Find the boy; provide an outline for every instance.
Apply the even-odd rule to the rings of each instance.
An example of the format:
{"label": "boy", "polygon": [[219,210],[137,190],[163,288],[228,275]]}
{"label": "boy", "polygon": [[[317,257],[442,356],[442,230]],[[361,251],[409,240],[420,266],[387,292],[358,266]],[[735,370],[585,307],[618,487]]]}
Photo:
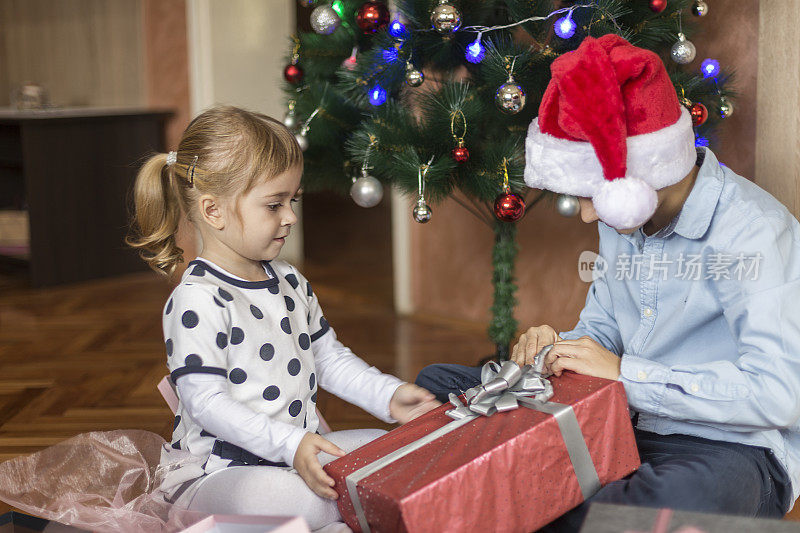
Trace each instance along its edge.
{"label": "boy", "polygon": [[[631,476],[603,487],[590,501],[767,517],[782,517],[800,493],[800,312],[800,225],[783,205],[754,184],[721,166],[710,149],[695,150],[691,118],[681,105],[659,57],[614,35],[586,38],[577,50],[559,57],[552,65],[552,78],[526,140],[526,183],[531,187],[579,197],[583,222],[599,222],[599,254],[608,267],[604,274],[596,275],[575,329],[557,334],[549,325],[530,328],[513,348],[512,359],[522,365],[530,362],[541,347],[554,343],[545,365],[558,376],[565,370],[624,382],[643,466]],[[416,382],[446,400],[446,392],[465,390],[479,382],[480,369],[449,365],[432,365],[421,372]],[[551,530],[577,531],[587,510],[586,502],[550,525]]]}

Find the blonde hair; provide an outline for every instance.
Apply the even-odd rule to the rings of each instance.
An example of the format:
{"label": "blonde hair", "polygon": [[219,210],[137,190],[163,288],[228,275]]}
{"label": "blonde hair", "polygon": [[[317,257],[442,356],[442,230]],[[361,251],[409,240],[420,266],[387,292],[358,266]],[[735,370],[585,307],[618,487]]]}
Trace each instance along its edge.
{"label": "blonde hair", "polygon": [[177,161],[167,167],[167,154],[155,154],[146,161],[138,173],[134,187],[134,215],[130,234],[125,240],[127,244],[139,250],[140,256],[152,269],[170,276],[183,259],[183,250],[177,246],[175,237],[183,213],[189,221],[195,222],[197,198],[206,193],[222,198],[233,198],[246,193],[254,186],[303,163],[303,154],[293,134],[280,122],[265,115],[230,106],[220,106],[208,110],[197,116],[184,131],[177,150]]}

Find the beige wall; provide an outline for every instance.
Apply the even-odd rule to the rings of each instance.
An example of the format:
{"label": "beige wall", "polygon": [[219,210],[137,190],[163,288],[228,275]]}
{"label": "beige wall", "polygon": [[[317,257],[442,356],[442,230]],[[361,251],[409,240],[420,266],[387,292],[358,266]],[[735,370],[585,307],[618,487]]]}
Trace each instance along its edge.
{"label": "beige wall", "polygon": [[[416,312],[443,316],[487,324],[492,297],[491,264],[492,232],[452,201],[435,207],[432,220],[424,226],[410,222],[411,299]],[[578,258],[582,250],[597,250],[597,226],[584,224],[578,219],[566,219],[557,214],[552,206],[541,203],[520,223],[518,240],[520,248],[516,269],[519,305],[515,313],[521,328],[546,323],[558,329],[568,329],[573,326],[583,305],[589,284],[580,281],[577,270]],[[697,68],[704,57],[714,57],[738,73],[736,88],[740,94],[734,115],[721,126],[721,146],[718,152],[722,161],[741,174],[752,177],[755,165],[756,68],[757,63],[758,1],[719,0],[710,4],[710,14],[698,21],[699,31],[693,39],[698,51],[693,66]],[[797,107],[796,92],[793,100],[786,101],[785,108]]]}
{"label": "beige wall", "polygon": [[30,81],[44,85],[48,90],[53,104],[60,106],[137,106],[145,103],[145,85],[141,1],[137,0],[0,0],[0,106],[9,105],[9,93],[22,82]]}

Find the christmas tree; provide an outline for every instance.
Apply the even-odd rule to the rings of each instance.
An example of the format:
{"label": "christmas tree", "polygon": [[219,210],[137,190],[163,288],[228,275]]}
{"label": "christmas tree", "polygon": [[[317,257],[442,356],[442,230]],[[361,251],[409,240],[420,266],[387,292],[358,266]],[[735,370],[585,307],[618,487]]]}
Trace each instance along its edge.
{"label": "christmas tree", "polygon": [[664,61],[681,103],[691,110],[698,146],[708,146],[719,121],[732,113],[730,77],[715,60],[695,61],[695,49],[689,38],[708,8],[702,0],[599,0],[595,2],[516,0],[397,0],[392,11],[384,2],[356,0],[299,0],[304,7],[313,7],[309,20],[314,31],[294,36],[285,74],[288,111],[283,123],[292,128],[305,152],[305,189],[349,192],[357,204],[368,208],[380,202],[385,186],[394,186],[416,198],[411,216],[420,224],[430,220],[434,204],[450,197],[490,227],[496,237],[492,256],[494,296],[488,333],[503,360],[516,333],[514,267],[517,250],[516,229],[526,212],[544,199],[554,200],[561,215],[577,214],[577,198],[526,189],[523,181],[525,133],[535,115],[550,77],[550,63],[561,54],[576,49],[585,37],[616,33],[636,45],[657,52]]}

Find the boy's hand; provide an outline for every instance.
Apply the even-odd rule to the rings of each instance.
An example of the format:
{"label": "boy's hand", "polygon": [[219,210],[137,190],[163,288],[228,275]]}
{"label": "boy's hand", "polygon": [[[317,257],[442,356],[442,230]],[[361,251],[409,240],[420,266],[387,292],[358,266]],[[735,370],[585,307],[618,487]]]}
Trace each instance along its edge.
{"label": "boy's hand", "polygon": [[338,457],[345,456],[345,452],[328,440],[317,434],[309,432],[305,434],[296,451],[293,462],[293,467],[313,492],[324,498],[335,500],[339,497],[332,487],[336,483],[323,469],[317,457],[318,452],[322,451]]}
{"label": "boy's hand", "polygon": [[555,330],[547,324],[542,326],[532,327],[521,335],[517,343],[512,349],[511,360],[515,362],[520,366],[527,364],[533,364],[535,356],[543,347],[561,340]]}
{"label": "boy's hand", "polygon": [[397,388],[391,399],[389,407],[391,417],[395,419],[402,424],[406,423],[423,414],[441,405],[441,402],[437,401],[434,395],[425,389],[414,384],[406,383]]}
{"label": "boy's hand", "polygon": [[546,357],[545,365],[555,376],[560,376],[564,370],[570,370],[580,374],[614,380],[620,378],[621,358],[588,336],[584,336],[576,340],[560,340],[556,342]]}

